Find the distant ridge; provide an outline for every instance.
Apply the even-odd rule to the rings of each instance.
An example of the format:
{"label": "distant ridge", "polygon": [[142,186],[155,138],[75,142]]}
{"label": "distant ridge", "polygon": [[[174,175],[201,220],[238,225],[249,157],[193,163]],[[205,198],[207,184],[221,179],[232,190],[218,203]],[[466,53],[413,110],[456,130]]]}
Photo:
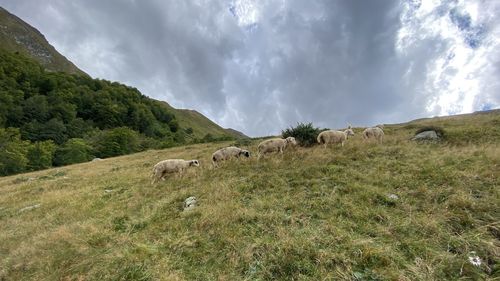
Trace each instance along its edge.
{"label": "distant ridge", "polygon": [[47,70],[64,72],[72,74],[78,74],[87,75],[83,71],[78,68],[57,51],[45,38],[39,31],[8,11],[1,7],[0,8],[0,47],[15,52],[21,52],[35,59],[43,65]]}
{"label": "distant ridge", "polygon": [[193,129],[193,136],[197,138],[201,138],[210,133],[213,136],[222,136],[227,135],[236,138],[249,138],[241,132],[231,129],[225,129],[220,126],[202,114],[195,110],[187,109],[176,109],[166,102],[161,102],[171,111],[173,112],[182,128],[189,128]]}

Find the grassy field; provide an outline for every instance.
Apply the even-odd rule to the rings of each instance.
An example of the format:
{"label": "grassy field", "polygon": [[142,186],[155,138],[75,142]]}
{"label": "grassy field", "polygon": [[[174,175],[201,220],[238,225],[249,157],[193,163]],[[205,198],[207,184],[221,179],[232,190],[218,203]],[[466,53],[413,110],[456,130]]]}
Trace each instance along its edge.
{"label": "grassy field", "polygon": [[[217,169],[211,169],[210,156],[213,151],[230,143],[203,144],[142,153],[15,176],[0,178],[0,280],[498,280],[500,276],[500,116],[498,112],[423,120],[386,127],[386,140],[382,145],[362,142],[360,128],[355,129],[356,136],[343,147],[322,148],[318,146],[287,151],[284,156],[273,155],[259,161],[255,158],[229,162]],[[153,186],[149,178],[153,164],[165,158],[200,159],[201,166],[186,173],[184,177],[169,179]],[[408,140],[416,129],[427,125],[438,125],[446,130],[445,140],[440,143],[416,144]],[[183,200],[190,196],[197,196],[199,207],[183,213]],[[477,255],[482,263],[478,266],[469,263],[469,257]],[[247,147],[255,153],[257,140]]]}

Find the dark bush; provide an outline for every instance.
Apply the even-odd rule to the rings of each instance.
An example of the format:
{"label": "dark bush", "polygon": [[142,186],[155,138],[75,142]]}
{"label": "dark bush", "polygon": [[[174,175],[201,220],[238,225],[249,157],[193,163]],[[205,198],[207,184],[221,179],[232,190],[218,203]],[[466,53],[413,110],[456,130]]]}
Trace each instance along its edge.
{"label": "dark bush", "polygon": [[291,127],[286,129],[282,131],[283,138],[294,137],[300,146],[311,146],[317,143],[317,137],[321,130],[318,128],[313,127],[313,123],[298,123],[296,127]]}

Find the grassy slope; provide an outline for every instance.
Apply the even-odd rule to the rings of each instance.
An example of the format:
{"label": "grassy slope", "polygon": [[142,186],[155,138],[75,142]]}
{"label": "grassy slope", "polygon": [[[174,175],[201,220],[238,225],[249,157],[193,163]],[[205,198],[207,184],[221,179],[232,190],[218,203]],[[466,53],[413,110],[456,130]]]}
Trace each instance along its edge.
{"label": "grassy slope", "polygon": [[[499,277],[500,201],[499,181],[500,173],[500,113],[489,114],[425,120],[386,127],[386,141],[381,145],[361,142],[360,132],[342,148],[336,147],[325,150],[319,147],[289,151],[282,157],[274,155],[257,162],[255,158],[229,163],[214,171],[209,165],[210,155],[215,149],[229,143],[205,144],[154,151],[0,179],[0,280],[214,280],[269,279],[296,280],[458,280],[494,279]],[[190,171],[185,177],[169,179],[151,187],[149,177],[152,165],[162,158],[201,159],[201,167]],[[449,132],[447,144],[415,144],[407,140],[418,124],[441,124]],[[187,213],[182,212],[182,200],[193,195],[199,199],[199,207]],[[480,268],[468,263],[468,254],[474,250],[484,261]],[[41,203],[40,208],[19,212],[21,208]],[[387,194],[397,194],[398,200],[388,199]],[[248,148],[256,151],[256,142]]]}
{"label": "grassy slope", "polygon": [[178,109],[174,108],[167,103],[163,102],[175,115],[178,121],[182,128],[193,128],[193,136],[198,138],[202,138],[209,133],[214,136],[217,137],[229,135],[235,138],[241,138],[242,134],[238,131],[226,129],[223,128],[200,113],[194,110],[184,109]]}
{"label": "grassy slope", "polygon": [[19,18],[0,7],[0,48],[3,48],[13,52],[18,51],[23,53],[35,59],[48,69],[54,71],[60,71],[75,74],[86,74],[75,66],[75,65],[55,50],[53,46],[49,44],[43,35],[37,30]]}

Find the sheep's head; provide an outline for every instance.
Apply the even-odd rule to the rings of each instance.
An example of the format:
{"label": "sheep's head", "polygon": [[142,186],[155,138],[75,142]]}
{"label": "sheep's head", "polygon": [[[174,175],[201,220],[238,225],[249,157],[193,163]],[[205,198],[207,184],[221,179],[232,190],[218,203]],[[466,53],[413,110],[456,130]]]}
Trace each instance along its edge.
{"label": "sheep's head", "polygon": [[294,137],[287,137],[285,140],[287,144],[291,144],[295,146],[296,144],[297,146],[297,143]]}
{"label": "sheep's head", "polygon": [[246,150],[241,150],[239,154],[242,155],[243,155],[248,158],[249,156],[250,158],[250,152]]}
{"label": "sheep's head", "polygon": [[350,125],[347,130],[343,131],[345,132],[347,136],[353,136],[355,135],[353,130],[352,129]]}
{"label": "sheep's head", "polygon": [[198,167],[199,165],[199,161],[197,160],[190,160],[190,161],[189,165],[192,166]]}

